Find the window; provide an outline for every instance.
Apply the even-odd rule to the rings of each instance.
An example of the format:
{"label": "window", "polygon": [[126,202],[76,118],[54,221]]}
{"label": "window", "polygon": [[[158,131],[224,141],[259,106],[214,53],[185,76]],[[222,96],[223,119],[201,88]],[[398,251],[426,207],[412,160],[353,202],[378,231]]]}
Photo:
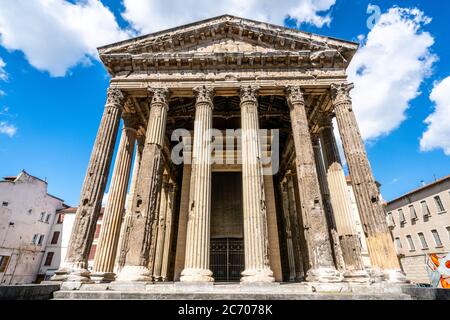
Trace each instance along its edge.
{"label": "window", "polygon": [[43,243],[44,238],[45,236],[44,235],[40,235],[39,238],[37,245],[41,246]]}
{"label": "window", "polygon": [[96,245],[92,245],[91,248],[89,256],[89,260],[93,260],[95,258],[96,250],[97,245],[96,247]]}
{"label": "window", "polygon": [[408,242],[410,251],[415,251],[415,247],[414,242],[411,236],[409,235],[406,236]]}
{"label": "window", "polygon": [[426,217],[430,216],[430,212],[427,204],[426,201],[422,201],[421,203],[422,211],[423,216]]}
{"label": "window", "polygon": [[5,272],[8,265],[8,264],[10,257],[8,256],[0,256],[0,272]]}
{"label": "window", "polygon": [[423,233],[418,233],[418,235],[422,245],[422,249],[428,249],[428,245],[426,241],[425,237]]}
{"label": "window", "polygon": [[5,201],[1,203],[3,204],[2,205],[3,207],[7,207],[9,204],[9,203]]}
{"label": "window", "polygon": [[57,224],[62,224],[64,220],[64,214],[62,213],[61,212],[58,216]]}
{"label": "window", "polygon": [[442,247],[442,242],[440,238],[439,233],[438,234],[437,230],[431,230],[431,232],[433,235],[436,246],[437,247]]}
{"label": "window", "polygon": [[39,237],[39,234],[34,234],[34,235],[31,242],[32,244],[36,245]]}
{"label": "window", "polygon": [[45,260],[44,266],[50,266],[52,262],[54,254],[54,252],[48,252]]}
{"label": "window", "polygon": [[393,227],[395,227],[395,223],[393,217],[392,212],[390,212],[387,214],[388,226]]}
{"label": "window", "polygon": [[40,218],[39,221],[44,222],[45,217],[46,213],[45,212],[41,212]]}
{"label": "window", "polygon": [[57,232],[54,232],[52,237],[51,244],[57,244],[58,242],[59,237],[60,233],[61,232],[55,231]]}
{"label": "window", "polygon": [[47,214],[46,218],[45,219],[45,223],[49,223],[51,215],[52,214]]}
{"label": "window", "polygon": [[400,209],[398,210],[399,220],[400,224],[405,224],[406,222],[404,214],[402,209]]}
{"label": "window", "polygon": [[435,196],[434,199],[438,212],[438,213],[442,213],[446,210],[445,209],[441,200],[440,196]]}
{"label": "window", "polygon": [[414,205],[410,205],[409,207],[410,215],[411,219],[413,220],[417,220],[417,215]]}
{"label": "window", "polygon": [[8,265],[9,259],[10,261],[10,256],[0,256],[0,272],[5,272]]}
{"label": "window", "polygon": [[402,249],[402,246],[400,238],[396,237],[398,238],[395,238],[395,240],[396,246],[398,250]]}

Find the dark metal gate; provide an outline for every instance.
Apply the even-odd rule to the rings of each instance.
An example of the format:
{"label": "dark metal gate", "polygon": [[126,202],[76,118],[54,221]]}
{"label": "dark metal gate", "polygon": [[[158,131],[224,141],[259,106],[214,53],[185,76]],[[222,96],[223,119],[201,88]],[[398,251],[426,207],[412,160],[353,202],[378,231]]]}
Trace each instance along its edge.
{"label": "dark metal gate", "polygon": [[245,266],[244,243],[243,239],[231,238],[221,238],[219,239],[211,239],[210,258],[210,267],[216,282],[227,282],[240,281],[241,274],[244,270]]}

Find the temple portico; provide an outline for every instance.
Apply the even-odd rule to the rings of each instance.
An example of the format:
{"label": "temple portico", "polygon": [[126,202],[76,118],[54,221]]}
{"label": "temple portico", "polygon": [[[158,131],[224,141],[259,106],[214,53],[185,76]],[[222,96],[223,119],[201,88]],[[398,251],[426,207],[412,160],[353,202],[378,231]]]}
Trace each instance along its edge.
{"label": "temple portico", "polygon": [[[52,280],[71,282],[135,282],[142,283],[165,282],[240,282],[247,283],[298,282],[338,283],[343,282],[404,281],[386,221],[384,211],[353,110],[346,70],[359,45],[353,43],[226,15],[99,48],[100,57],[112,78],[103,115],[84,182],[66,261]],[[332,123],[336,120],[369,249],[373,269],[363,269],[360,243],[354,221],[342,163]],[[93,269],[87,270],[87,262],[104,193],[109,178],[111,183]],[[109,175],[116,141],[119,145],[111,177]]]}

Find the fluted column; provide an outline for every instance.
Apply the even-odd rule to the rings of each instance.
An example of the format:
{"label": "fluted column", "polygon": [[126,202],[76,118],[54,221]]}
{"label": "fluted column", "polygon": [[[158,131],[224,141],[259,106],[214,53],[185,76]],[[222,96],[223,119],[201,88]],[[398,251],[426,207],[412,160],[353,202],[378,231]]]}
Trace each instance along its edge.
{"label": "fluted column", "polygon": [[346,281],[365,281],[368,275],[364,269],[364,265],[361,252],[361,245],[358,233],[356,230],[356,223],[353,217],[351,200],[347,188],[347,184],[335,138],[331,118],[327,116],[322,119],[320,133],[327,178],[330,194],[330,199],[332,206],[337,230],[343,254],[345,269],[344,276]]}
{"label": "fluted column", "polygon": [[350,84],[338,84],[331,86],[331,93],[336,115],[337,122],[343,145],[344,152],[346,157],[358,208],[360,213],[364,231],[367,237],[367,242],[372,264],[375,268],[382,270],[390,281],[404,281],[405,277],[401,271],[391,234],[387,225],[379,191],[374,179],[365,148],[353,110],[350,95],[350,91],[354,86]]}
{"label": "fluted column", "polygon": [[339,237],[337,232],[333,209],[331,203],[330,196],[330,192],[328,186],[326,174],[323,161],[321,147],[319,137],[316,135],[312,135],[312,143],[313,147],[316,166],[324,207],[326,214],[327,222],[336,266],[339,271],[343,272],[345,268],[345,265]]}
{"label": "fluted column", "polygon": [[175,203],[175,196],[177,191],[175,183],[171,181],[168,188],[168,200],[166,214],[166,227],[165,232],[163,253],[161,275],[162,281],[167,281],[169,276],[168,274],[169,270],[169,258],[171,253],[172,241],[173,235],[172,237],[173,221],[173,214]]}
{"label": "fluted column", "polygon": [[150,242],[152,237],[152,227],[158,211],[158,199],[160,193],[163,169],[162,163],[163,159],[162,150],[164,142],[168,107],[168,89],[152,89],[153,95],[151,101],[145,145],[143,151],[137,184],[132,207],[131,225],[131,229],[126,249],[125,265],[119,274],[117,281],[151,281],[151,274],[148,268],[150,246]]}
{"label": "fluted column", "polygon": [[289,281],[295,281],[296,275],[296,266],[294,256],[293,243],[292,236],[291,223],[290,212],[289,208],[290,206],[288,194],[288,188],[286,179],[281,182],[281,188],[283,208],[283,214],[285,223],[285,227],[286,239],[288,259],[289,273]]}
{"label": "fluted column", "polygon": [[90,281],[89,274],[87,270],[87,263],[92,244],[103,197],[107,183],[111,162],[116,142],[120,119],[126,98],[126,94],[119,89],[111,88],[108,91],[106,104],[94,146],[81,193],[80,203],[76,213],[65,261],[60,269],[55,274],[52,280],[57,281]]}
{"label": "fluted column", "polygon": [[295,195],[293,176],[292,172],[289,170],[286,177],[287,179],[287,190],[289,206],[289,215],[291,222],[292,240],[293,244],[294,258],[296,273],[295,281],[303,281],[305,277],[304,274],[303,262],[303,258],[301,248],[301,237],[300,235],[301,231],[300,229],[297,208],[296,204]]}
{"label": "fluted column", "polygon": [[300,87],[289,87],[287,90],[287,95],[290,111],[291,123],[296,155],[297,174],[301,206],[303,212],[302,216],[308,221],[303,222],[307,229],[308,237],[307,237],[312,267],[307,272],[307,281],[332,282],[341,281],[341,274],[335,268],[325,212],[323,204],[315,162],[314,156],[306,113],[303,93]]}
{"label": "fluted column", "polygon": [[120,272],[123,267],[125,263],[126,253],[126,249],[129,237],[129,233],[131,229],[132,206],[139,172],[145,137],[139,136],[138,135],[135,150],[134,162],[133,166],[132,175],[129,191],[126,203],[126,211],[123,220],[120,233],[117,256],[116,259],[116,273]]}
{"label": "fluted column", "polygon": [[156,281],[162,281],[161,271],[163,259],[164,242],[166,230],[166,216],[168,208],[169,186],[169,179],[168,175],[164,175],[163,178],[161,193],[160,207],[158,216],[157,229],[158,227],[157,233],[155,253],[155,259],[153,273],[153,279]]}
{"label": "fluted column", "polygon": [[107,204],[104,213],[94,261],[93,271],[91,278],[101,282],[108,281],[113,281],[115,277],[114,270],[114,263],[117,251],[117,247],[120,234],[120,229],[125,208],[126,197],[130,175],[132,160],[137,132],[135,122],[132,115],[127,115],[124,119],[124,123],[118,151],[116,158]]}
{"label": "fluted column", "polygon": [[189,212],[187,228],[185,267],[181,274],[180,282],[213,282],[212,273],[209,268],[210,258],[210,233],[211,199],[211,163],[212,139],[211,135],[213,106],[213,97],[214,93],[213,89],[204,86],[195,88],[194,92],[196,96],[195,117],[192,162],[192,168],[190,190]]}
{"label": "fluted column", "polygon": [[242,155],[243,200],[244,232],[245,264],[245,270],[242,274],[241,282],[274,282],[273,272],[270,268],[268,249],[268,236],[266,203],[261,158],[262,158],[259,137],[259,128],[258,105],[257,94],[258,88],[251,86],[241,87],[241,105]]}

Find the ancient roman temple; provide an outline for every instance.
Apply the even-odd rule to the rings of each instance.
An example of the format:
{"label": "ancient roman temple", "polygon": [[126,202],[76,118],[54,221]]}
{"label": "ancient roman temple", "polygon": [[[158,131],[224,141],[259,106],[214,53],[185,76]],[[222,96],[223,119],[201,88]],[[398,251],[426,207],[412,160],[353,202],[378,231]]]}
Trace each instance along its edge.
{"label": "ancient roman temple", "polygon": [[[402,281],[403,277],[385,217],[384,209],[360,133],[350,97],[352,84],[347,82],[346,70],[359,45],[355,43],[255,21],[225,15],[98,48],[100,57],[111,77],[106,102],[81,193],[79,206],[65,262],[52,279],[69,282],[306,282],[341,282]],[[337,147],[337,132],[340,136],[368,248],[372,267],[365,269],[361,255],[361,241],[357,233],[341,157]],[[108,181],[110,186],[93,268],[87,269],[87,262]]]}

